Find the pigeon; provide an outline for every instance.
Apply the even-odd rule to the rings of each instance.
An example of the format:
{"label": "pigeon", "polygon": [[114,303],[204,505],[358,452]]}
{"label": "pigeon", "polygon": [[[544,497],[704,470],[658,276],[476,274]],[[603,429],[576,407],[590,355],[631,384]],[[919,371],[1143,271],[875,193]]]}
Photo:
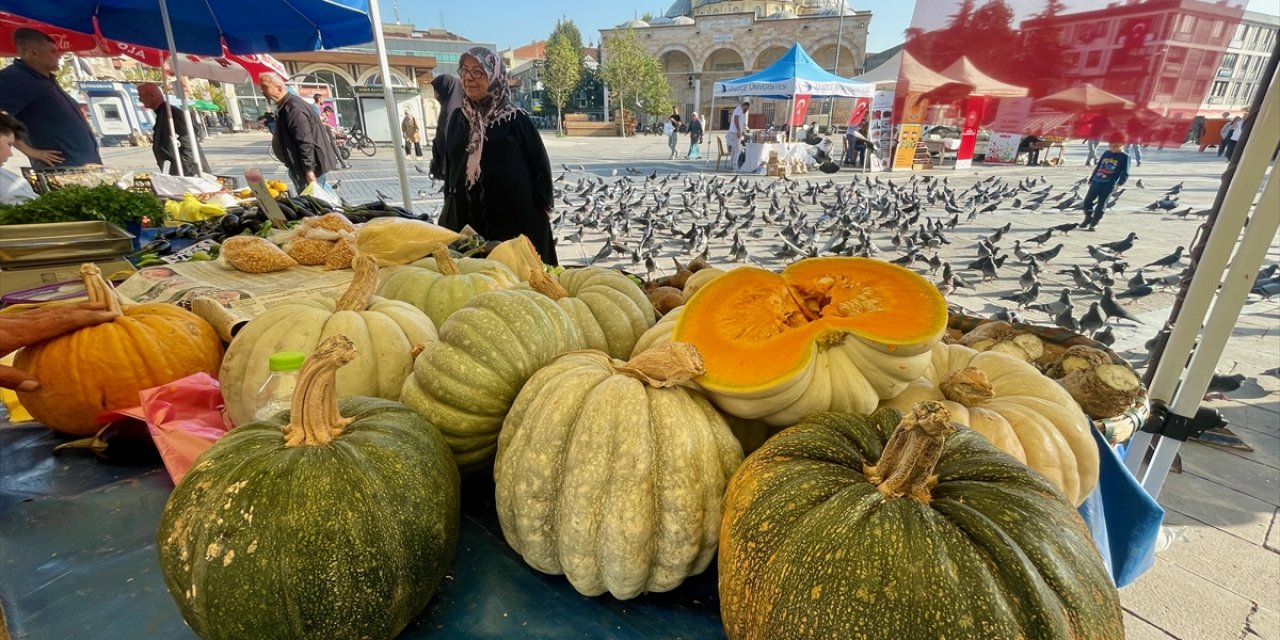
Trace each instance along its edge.
{"label": "pigeon", "polygon": [[1168,267],[1172,266],[1181,260],[1185,247],[1180,245],[1176,249],[1174,253],[1165,256],[1144,266],[1144,268],[1153,266]]}
{"label": "pigeon", "polygon": [[330,184],[330,188],[335,191],[340,188],[342,180],[340,179],[334,181]]}
{"label": "pigeon", "polygon": [[1054,317],[1054,321],[1057,326],[1072,332],[1080,332],[1080,327],[1078,321],[1073,317],[1073,307],[1068,307]]}
{"label": "pigeon", "polygon": [[1028,289],[1024,291],[1006,296],[1002,296],[1001,299],[1016,302],[1019,308],[1025,307],[1035,302],[1039,295],[1040,291],[1039,283],[1035,283]]}
{"label": "pigeon", "polygon": [[1034,284],[1038,283],[1038,279],[1034,267],[1028,266],[1027,270],[1019,276],[1019,283],[1023,290],[1029,289]]}
{"label": "pigeon", "polygon": [[1051,230],[1060,232],[1064,235],[1069,235],[1069,231],[1076,229],[1079,225],[1079,223],[1066,223],[1054,226]]}
{"label": "pigeon", "polygon": [[1154,288],[1150,285],[1146,284],[1140,284],[1115,295],[1116,298],[1127,298],[1136,299],[1144,297],[1154,292]]}
{"label": "pigeon", "polygon": [[1236,391],[1242,386],[1247,377],[1242,373],[1228,375],[1220,374],[1215,372],[1211,378],[1206,391],[1205,399],[1209,399],[1211,395],[1217,399],[1226,400],[1226,394]]}
{"label": "pigeon", "polygon": [[1099,330],[1105,325],[1105,321],[1099,308],[1099,302],[1091,302],[1089,310],[1079,319],[1079,326],[1081,331],[1091,335]]}
{"label": "pigeon", "polygon": [[414,163],[413,167],[417,173],[421,174],[426,175],[428,172],[419,165],[420,164]]}
{"label": "pigeon", "polygon": [[1103,312],[1105,312],[1108,318],[1120,318],[1141,324],[1140,320],[1127,310],[1114,298],[1111,287],[1104,287],[1103,291],[1103,295],[1100,302]]}
{"label": "pigeon", "polygon": [[1099,246],[1109,250],[1119,256],[1133,247],[1135,240],[1139,238],[1135,232],[1129,232],[1126,238],[1121,240],[1102,244]]}
{"label": "pigeon", "polygon": [[1053,248],[1042,252],[1037,253],[1032,256],[1037,260],[1045,264],[1049,264],[1061,251],[1064,245],[1060,243]]}
{"label": "pigeon", "polygon": [[1143,189],[1147,189],[1140,178],[1136,180],[1135,184],[1136,188]]}
{"label": "pigeon", "polygon": [[388,200],[392,198],[379,189],[375,189],[376,194],[380,200]]}
{"label": "pigeon", "polygon": [[1110,325],[1107,325],[1100,331],[1094,333],[1092,337],[1094,340],[1108,347],[1112,346],[1115,342],[1116,338]]}
{"label": "pigeon", "polygon": [[593,265],[609,257],[613,251],[613,243],[606,241],[594,257],[589,260],[588,265]]}
{"label": "pigeon", "polygon": [[1113,254],[1105,250],[1097,248],[1093,245],[1087,245],[1086,249],[1091,257],[1098,263],[1114,261],[1118,258]]}
{"label": "pigeon", "polygon": [[1033,242],[1037,244],[1037,246],[1041,246],[1053,236],[1054,229],[1050,229],[1042,233],[1028,239],[1028,243]]}

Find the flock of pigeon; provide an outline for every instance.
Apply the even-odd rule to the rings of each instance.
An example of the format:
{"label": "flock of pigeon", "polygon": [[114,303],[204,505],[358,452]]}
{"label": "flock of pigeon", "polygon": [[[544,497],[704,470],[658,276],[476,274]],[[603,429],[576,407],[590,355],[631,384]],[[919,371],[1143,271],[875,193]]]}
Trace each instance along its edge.
{"label": "flock of pigeon", "polygon": [[[562,262],[619,267],[647,279],[661,274],[669,257],[684,262],[701,255],[715,265],[750,264],[775,269],[800,258],[823,256],[875,256],[915,270],[934,280],[943,293],[960,300],[968,293],[989,298],[993,287],[1015,282],[1018,288],[998,298],[1008,304],[988,315],[1005,319],[1052,323],[1111,345],[1113,321],[1140,322],[1125,304],[1180,283],[1186,262],[1185,247],[1147,264],[1132,266],[1124,257],[1140,239],[1135,231],[1118,240],[1087,245],[1083,256],[1067,255],[1062,237],[1079,230],[1085,178],[1059,191],[1044,176],[1014,179],[993,175],[964,188],[951,186],[949,177],[917,176],[899,180],[861,175],[850,180],[753,180],[741,176],[643,173],[629,168],[623,177],[583,174],[582,167],[560,166],[565,171],[555,179],[558,202],[552,219]],[[1178,217],[1208,214],[1191,207],[1175,211],[1183,186],[1179,182],[1151,206]],[[997,213],[1035,214],[1016,232],[1012,221],[995,228],[986,219]],[[1125,189],[1117,189],[1107,206],[1114,208]]]}

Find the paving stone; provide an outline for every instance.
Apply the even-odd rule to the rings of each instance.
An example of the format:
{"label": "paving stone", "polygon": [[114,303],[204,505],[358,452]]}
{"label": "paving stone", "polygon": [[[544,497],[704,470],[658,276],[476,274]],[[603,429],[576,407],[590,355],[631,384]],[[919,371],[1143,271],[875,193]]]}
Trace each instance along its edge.
{"label": "paving stone", "polygon": [[1168,512],[1165,523],[1169,527],[1181,528],[1187,539],[1175,542],[1166,550],[1158,554],[1159,559],[1195,574],[1253,602],[1280,604],[1280,555],[1176,512]]}
{"label": "paving stone", "polygon": [[1124,607],[1159,629],[1180,640],[1221,640],[1240,637],[1253,607],[1252,602],[1168,561],[1158,558],[1156,563],[1145,577],[1121,591],[1121,600]]}
{"label": "paving stone", "polygon": [[1273,552],[1280,553],[1280,510],[1277,510],[1273,515],[1265,538],[1264,547]]}
{"label": "paving stone", "polygon": [[1275,506],[1208,480],[1189,474],[1169,474],[1158,501],[1168,509],[1177,511],[1257,545],[1263,544],[1275,510]]}
{"label": "paving stone", "polygon": [[1180,447],[1184,473],[1191,474],[1222,485],[1276,506],[1280,506],[1280,470],[1262,463],[1243,456],[1232,455],[1221,448],[1189,442]]}
{"label": "paving stone", "polygon": [[1124,615],[1124,623],[1126,640],[1170,640],[1174,637],[1125,610]]}

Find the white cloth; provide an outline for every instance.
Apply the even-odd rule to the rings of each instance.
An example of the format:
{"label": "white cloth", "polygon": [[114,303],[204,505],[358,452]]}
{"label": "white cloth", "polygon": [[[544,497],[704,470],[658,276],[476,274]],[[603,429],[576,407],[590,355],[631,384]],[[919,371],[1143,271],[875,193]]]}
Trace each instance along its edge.
{"label": "white cloth", "polygon": [[36,199],[37,195],[33,190],[28,182],[20,176],[0,167],[0,204],[13,205]]}
{"label": "white cloth", "polygon": [[675,133],[675,128],[672,122],[669,120],[663,123],[663,131],[664,135],[669,137]]}
{"label": "white cloth", "polygon": [[[737,134],[743,129],[745,129],[747,125],[746,121],[747,115],[740,104],[733,112],[730,121],[728,131],[729,134]],[[741,129],[738,126],[739,121],[741,124]]]}
{"label": "white cloth", "polygon": [[1223,136],[1224,139],[1238,141],[1243,125],[1243,121],[1240,121],[1233,124],[1229,123],[1225,128],[1229,127],[1229,131]]}

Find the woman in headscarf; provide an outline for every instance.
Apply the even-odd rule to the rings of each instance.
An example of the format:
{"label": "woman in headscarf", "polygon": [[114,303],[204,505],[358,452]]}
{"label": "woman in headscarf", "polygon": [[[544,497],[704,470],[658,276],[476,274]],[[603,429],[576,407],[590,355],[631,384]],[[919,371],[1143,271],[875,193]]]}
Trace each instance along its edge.
{"label": "woman in headscarf", "polygon": [[[431,160],[428,172],[432,178],[444,181],[447,176],[445,165],[447,144],[447,131],[451,116],[460,108],[463,97],[461,82],[456,75],[445,74],[435,77],[431,82],[440,108],[435,131],[435,135],[431,143]],[[443,205],[439,221],[441,225],[451,228],[460,228],[455,217],[452,197],[446,188]]]}
{"label": "woman in headscarf", "polygon": [[446,132],[445,152],[446,192],[453,197],[454,219],[444,225],[456,231],[469,224],[487,240],[507,240],[522,234],[530,239],[544,263],[558,265],[549,217],[554,204],[550,163],[540,135],[527,115],[513,104],[506,71],[500,58],[488,48],[474,47],[460,57],[459,66],[463,95],[461,106],[450,119]]}

